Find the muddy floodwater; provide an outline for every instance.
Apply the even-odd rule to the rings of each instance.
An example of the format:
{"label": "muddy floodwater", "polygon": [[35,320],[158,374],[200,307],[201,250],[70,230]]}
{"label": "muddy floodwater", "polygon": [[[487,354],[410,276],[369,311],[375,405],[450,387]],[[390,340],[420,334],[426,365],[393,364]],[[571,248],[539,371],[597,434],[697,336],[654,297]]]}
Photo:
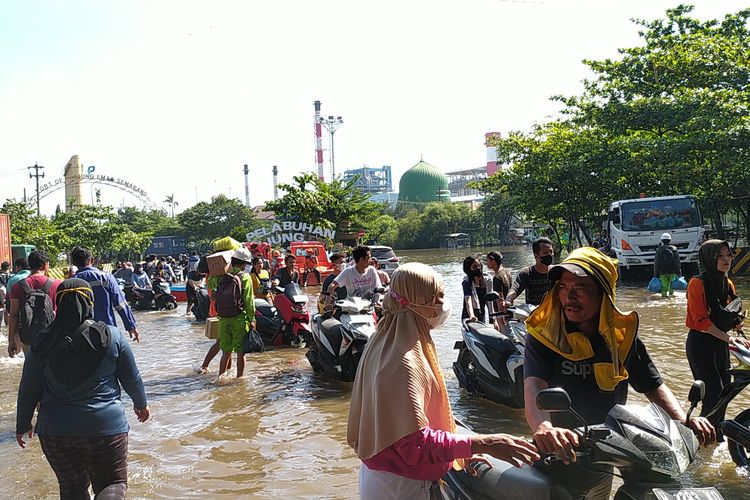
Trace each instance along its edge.
{"label": "muddy floodwater", "polygon": [[[146,386],[152,417],[146,424],[137,423],[130,400],[124,395],[130,423],[129,498],[167,499],[188,498],[321,498],[340,499],[357,498],[358,460],[346,443],[346,427],[351,385],[334,382],[313,374],[303,349],[284,349],[249,355],[245,379],[214,381],[219,357],[212,362],[210,374],[195,374],[212,341],[203,337],[203,325],[189,320],[182,303],[178,311],[137,313],[142,342],[132,346]],[[450,321],[434,335],[455,415],[479,432],[499,431],[530,435],[521,410],[512,410],[460,391],[450,365],[457,358],[453,346],[460,337],[462,258],[469,253],[487,253],[483,249],[398,252],[403,261],[420,261],[434,266],[444,277],[454,313]],[[668,300],[647,292],[644,284],[620,284],[616,294],[619,307],[640,313],[640,333],[668,385],[684,404],[692,379],[684,352],[686,299],[683,291]],[[57,498],[57,483],[36,439],[23,451],[15,443],[15,403],[23,360],[1,356],[0,366],[0,498]],[[715,486],[728,499],[750,498],[750,479],[747,472],[735,468],[724,445],[702,450],[686,481],[693,486]],[[503,248],[506,266],[514,270],[532,262],[529,246]],[[750,406],[749,390],[736,399],[727,412],[731,417]],[[739,296],[750,297],[750,278],[736,278]],[[0,336],[0,353],[8,352],[5,328]],[[632,393],[631,402],[645,400]]]}

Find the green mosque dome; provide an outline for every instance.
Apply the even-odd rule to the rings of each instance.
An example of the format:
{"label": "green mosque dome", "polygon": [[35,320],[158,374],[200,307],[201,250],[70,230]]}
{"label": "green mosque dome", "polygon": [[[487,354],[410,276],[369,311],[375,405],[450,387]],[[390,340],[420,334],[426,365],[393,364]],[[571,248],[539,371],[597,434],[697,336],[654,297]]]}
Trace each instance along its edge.
{"label": "green mosque dome", "polygon": [[448,186],[448,178],[435,167],[423,161],[421,161],[405,172],[402,176],[399,183],[399,202],[419,202],[423,203],[437,201],[450,201],[450,192]]}

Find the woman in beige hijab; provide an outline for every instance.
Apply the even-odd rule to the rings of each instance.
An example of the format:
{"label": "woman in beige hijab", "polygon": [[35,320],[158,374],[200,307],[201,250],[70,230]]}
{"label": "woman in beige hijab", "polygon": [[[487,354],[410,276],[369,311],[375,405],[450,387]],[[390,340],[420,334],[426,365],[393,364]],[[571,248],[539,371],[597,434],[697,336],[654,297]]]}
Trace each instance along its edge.
{"label": "woman in beige hijab", "polygon": [[452,467],[461,468],[461,459],[469,459],[479,454],[486,453],[519,466],[539,459],[534,446],[523,439],[505,434],[479,435],[458,435],[456,429],[430,330],[441,327],[450,316],[450,306],[444,300],[444,289],[441,277],[431,267],[417,263],[409,263],[400,267],[392,276],[390,293],[384,298],[384,314],[361,359],[354,384],[348,424],[348,442],[363,462],[360,471],[360,495],[363,500],[414,499],[430,499],[434,483]]}

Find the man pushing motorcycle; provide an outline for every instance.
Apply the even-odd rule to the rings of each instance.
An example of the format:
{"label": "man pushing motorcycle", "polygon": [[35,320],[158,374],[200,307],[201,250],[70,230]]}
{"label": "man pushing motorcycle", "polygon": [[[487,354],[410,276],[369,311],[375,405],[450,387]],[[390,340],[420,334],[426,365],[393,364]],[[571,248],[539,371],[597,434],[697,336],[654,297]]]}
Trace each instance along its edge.
{"label": "man pushing motorcycle", "polygon": [[614,405],[626,403],[629,385],[666,411],[673,419],[681,421],[694,430],[701,444],[708,444],[716,440],[715,430],[705,417],[692,417],[685,423],[686,416],[672,392],[664,383],[645,346],[638,336],[638,317],[636,312],[623,313],[615,305],[615,289],[617,278],[617,263],[592,247],[575,249],[561,264],[550,267],[548,276],[553,286],[526,322],[528,333],[524,362],[525,416],[540,452],[557,455],[562,461],[540,466],[543,471],[563,484],[574,498],[609,499],[612,483],[611,471],[598,473],[586,470],[576,464],[575,448],[579,446],[579,435],[572,430],[581,424],[567,413],[549,413],[538,409],[534,402],[539,391],[551,387],[561,387],[567,391],[577,412],[589,423],[602,423]]}

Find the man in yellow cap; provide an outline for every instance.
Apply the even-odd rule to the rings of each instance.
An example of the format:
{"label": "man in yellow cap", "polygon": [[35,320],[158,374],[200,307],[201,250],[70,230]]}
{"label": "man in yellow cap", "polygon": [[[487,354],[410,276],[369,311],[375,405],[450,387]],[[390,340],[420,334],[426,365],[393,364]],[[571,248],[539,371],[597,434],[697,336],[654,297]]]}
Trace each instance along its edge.
{"label": "man in yellow cap", "polygon": [[[549,413],[538,409],[534,402],[539,391],[551,387],[562,387],[569,393],[574,407],[589,424],[603,423],[613,405],[626,403],[629,385],[666,411],[674,419],[685,422],[686,416],[672,392],[664,383],[645,346],[638,336],[638,317],[636,312],[623,313],[615,305],[615,290],[617,279],[617,263],[592,247],[575,249],[561,264],[550,267],[548,275],[553,287],[526,322],[528,333],[524,363],[525,411],[527,422],[534,433],[535,442],[541,452],[558,455],[565,465],[552,466],[547,472],[564,484],[575,498],[609,499],[613,476],[608,473],[593,473],[570,463],[576,460],[574,449],[579,445],[578,435],[570,430],[581,425],[566,413]],[[693,416],[687,424],[697,433],[700,442],[705,445],[716,440],[715,430],[705,418]]]}

